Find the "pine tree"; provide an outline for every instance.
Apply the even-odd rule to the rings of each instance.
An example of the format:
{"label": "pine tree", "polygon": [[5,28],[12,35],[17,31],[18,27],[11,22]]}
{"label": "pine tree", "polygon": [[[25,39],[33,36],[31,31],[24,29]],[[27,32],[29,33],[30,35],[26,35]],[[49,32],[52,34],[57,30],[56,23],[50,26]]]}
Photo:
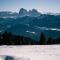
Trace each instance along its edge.
{"label": "pine tree", "polygon": [[40,43],[41,45],[45,45],[46,43],[46,38],[43,32],[41,32],[40,39]]}

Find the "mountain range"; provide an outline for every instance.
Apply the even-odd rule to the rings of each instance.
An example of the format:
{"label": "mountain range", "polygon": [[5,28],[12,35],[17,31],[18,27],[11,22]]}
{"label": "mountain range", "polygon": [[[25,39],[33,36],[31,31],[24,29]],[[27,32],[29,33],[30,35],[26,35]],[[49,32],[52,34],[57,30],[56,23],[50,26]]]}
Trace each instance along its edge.
{"label": "mountain range", "polygon": [[2,17],[7,18],[11,17],[10,18],[23,17],[25,16],[36,17],[43,15],[60,15],[60,13],[54,13],[56,14],[51,13],[41,14],[43,13],[39,12],[35,9],[34,9],[27,11],[26,9],[22,8],[21,8],[19,12],[20,13],[8,11],[1,11],[0,14],[0,19]]}
{"label": "mountain range", "polygon": [[22,16],[29,16],[36,17],[41,15],[41,13],[40,13],[35,9],[34,9],[27,11],[26,9],[22,8],[21,8],[19,12],[19,15]]}
{"label": "mountain range", "polygon": [[4,11],[0,12],[0,33],[6,32],[4,31],[10,32],[15,35],[21,35],[33,38],[36,40],[38,39],[41,32],[43,32],[47,35],[45,36],[52,37],[60,37],[60,14],[55,14],[51,13],[50,15],[50,13],[46,14],[43,14],[39,12],[35,9],[30,10],[28,11],[25,9],[21,8],[19,12],[20,13],[12,12],[6,12],[8,11],[2,12]]}
{"label": "mountain range", "polygon": [[21,8],[19,12],[19,13],[7,11],[1,11],[0,13],[0,17],[4,17],[7,16],[8,17],[15,16],[13,17],[17,16],[22,17],[27,16],[36,17],[41,15],[40,11],[39,13],[36,9],[34,9],[27,11],[26,9],[22,8]]}

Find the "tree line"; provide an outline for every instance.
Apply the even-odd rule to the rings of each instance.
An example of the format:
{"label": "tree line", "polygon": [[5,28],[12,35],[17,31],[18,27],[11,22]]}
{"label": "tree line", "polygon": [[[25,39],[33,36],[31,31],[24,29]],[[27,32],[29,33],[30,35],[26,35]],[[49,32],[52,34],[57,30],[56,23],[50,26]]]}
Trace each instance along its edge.
{"label": "tree line", "polygon": [[2,34],[0,34],[0,45],[49,45],[56,44],[60,44],[60,36],[59,38],[55,38],[49,37],[47,38],[42,31],[41,33],[38,41],[35,40],[31,38],[17,35],[13,35],[12,33],[5,32]]}

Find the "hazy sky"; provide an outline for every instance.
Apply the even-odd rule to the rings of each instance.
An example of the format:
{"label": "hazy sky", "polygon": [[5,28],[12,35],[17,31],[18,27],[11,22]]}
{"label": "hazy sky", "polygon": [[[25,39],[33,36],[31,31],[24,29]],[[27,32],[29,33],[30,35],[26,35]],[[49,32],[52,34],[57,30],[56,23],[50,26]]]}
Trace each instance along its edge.
{"label": "hazy sky", "polygon": [[21,9],[19,8],[24,8],[28,10],[31,9],[35,8],[36,9],[42,12],[49,12],[60,13],[60,0],[0,0],[0,11],[14,11],[15,12],[16,11],[17,12]]}

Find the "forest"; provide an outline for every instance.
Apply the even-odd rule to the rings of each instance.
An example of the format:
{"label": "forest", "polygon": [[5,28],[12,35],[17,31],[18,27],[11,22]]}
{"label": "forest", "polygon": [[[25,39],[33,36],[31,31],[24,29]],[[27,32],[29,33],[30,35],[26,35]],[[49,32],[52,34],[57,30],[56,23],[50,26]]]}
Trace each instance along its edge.
{"label": "forest", "polygon": [[0,45],[49,45],[56,44],[60,44],[60,37],[58,38],[49,37],[47,38],[42,31],[39,37],[39,41],[38,39],[37,41],[31,38],[23,36],[15,35],[11,33],[5,31],[3,34],[0,34]]}

